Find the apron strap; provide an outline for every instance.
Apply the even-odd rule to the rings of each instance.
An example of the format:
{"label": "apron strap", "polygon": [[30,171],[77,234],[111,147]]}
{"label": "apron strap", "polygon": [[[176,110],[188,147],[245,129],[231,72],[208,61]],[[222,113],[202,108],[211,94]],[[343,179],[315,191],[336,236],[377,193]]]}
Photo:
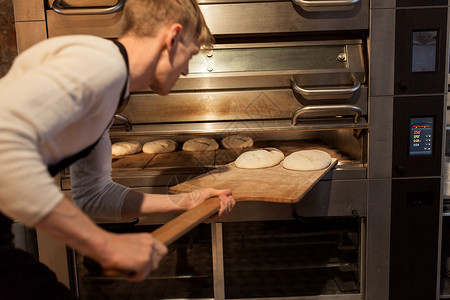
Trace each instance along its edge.
{"label": "apron strap", "polygon": [[121,93],[120,98],[120,100],[117,109],[121,106],[125,99],[125,96],[127,85],[129,74],[129,65],[128,56],[125,47],[118,41],[114,41],[114,42],[119,49],[123,57],[126,64],[127,70],[127,79]]}

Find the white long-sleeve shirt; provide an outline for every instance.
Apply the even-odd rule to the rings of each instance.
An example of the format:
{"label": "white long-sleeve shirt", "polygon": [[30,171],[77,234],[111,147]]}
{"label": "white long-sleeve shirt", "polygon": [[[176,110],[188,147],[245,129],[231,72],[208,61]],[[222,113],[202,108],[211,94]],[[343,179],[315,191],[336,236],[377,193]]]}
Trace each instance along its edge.
{"label": "white long-sleeve shirt", "polygon": [[116,45],[110,41],[98,37],[78,35],[53,38],[44,41],[30,48],[17,57],[8,73],[0,81],[0,211],[7,216],[31,226],[43,218],[62,200],[63,194],[47,171],[47,165],[56,163],[62,159],[77,153],[92,144],[101,136],[101,140],[88,157],[76,163],[72,169],[72,185],[74,200],[89,214],[95,217],[110,218],[119,218],[123,200],[129,189],[112,182],[110,175],[111,167],[111,145],[107,130],[118,104],[119,98],[127,77],[126,65]]}

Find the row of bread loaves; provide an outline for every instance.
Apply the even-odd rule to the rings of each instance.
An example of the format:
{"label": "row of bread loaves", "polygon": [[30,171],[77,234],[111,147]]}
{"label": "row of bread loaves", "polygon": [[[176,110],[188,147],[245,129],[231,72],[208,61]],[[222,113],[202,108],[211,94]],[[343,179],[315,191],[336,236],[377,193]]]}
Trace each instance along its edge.
{"label": "row of bread loaves", "polygon": [[[137,141],[132,140],[128,141],[117,142],[112,145],[112,155],[116,156],[129,155],[137,153],[141,151],[145,153],[152,154],[166,153],[175,151],[178,145],[174,140],[166,139],[157,140],[148,142],[143,145]],[[216,150],[220,147],[214,139],[205,137],[199,137],[187,140],[183,145],[182,149],[185,151],[201,151]],[[234,148],[245,148],[253,146],[253,139],[247,136],[241,135],[226,136],[222,141],[222,145],[227,149]]]}
{"label": "row of bread loaves", "polygon": [[326,168],[331,164],[331,156],[326,152],[319,150],[303,150],[295,152],[286,157],[284,155],[281,151],[275,148],[264,148],[262,149],[257,149],[245,152],[238,157],[235,162],[236,167],[247,169],[255,169],[272,167],[277,165],[282,161],[282,165],[285,169],[307,171],[318,170]]}

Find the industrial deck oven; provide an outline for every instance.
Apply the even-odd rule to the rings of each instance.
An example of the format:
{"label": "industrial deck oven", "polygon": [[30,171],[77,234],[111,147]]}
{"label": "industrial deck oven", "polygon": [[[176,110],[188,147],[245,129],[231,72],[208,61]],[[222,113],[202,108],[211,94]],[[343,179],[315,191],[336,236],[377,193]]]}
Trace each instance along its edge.
{"label": "industrial deck oven", "polygon": [[[49,239],[38,233],[39,253],[41,260],[52,266],[81,299],[340,299],[438,299],[440,295],[440,258],[442,211],[442,172],[447,96],[449,4],[447,0],[381,0],[198,0],[216,42],[215,49],[201,52],[190,61],[188,76],[180,78],[170,94],[163,97],[146,90],[131,94],[127,107],[118,115],[110,133],[112,142],[128,140],[149,141],[163,137],[176,140],[180,144],[193,137],[206,136],[220,141],[225,137],[237,133],[249,135],[255,142],[253,148],[275,147],[287,154],[300,149],[322,149],[338,160],[338,164],[298,203],[293,205],[256,202],[238,204],[232,213],[209,224],[202,224],[171,246],[159,270],[139,284],[131,284],[119,278],[104,277],[89,260],[62,245],[55,247]],[[117,38],[120,30],[124,0],[67,1],[15,0],[14,5],[19,52],[42,39],[69,34],[92,34],[111,39]],[[152,155],[143,153],[112,158],[113,180],[143,192],[166,193],[174,185],[234,161],[240,152],[222,148],[214,151],[186,152],[179,147],[174,153]],[[174,215],[159,215],[119,223],[97,222],[115,232],[151,231],[171,219]],[[60,188],[70,194],[70,172],[64,171],[57,178]]]}

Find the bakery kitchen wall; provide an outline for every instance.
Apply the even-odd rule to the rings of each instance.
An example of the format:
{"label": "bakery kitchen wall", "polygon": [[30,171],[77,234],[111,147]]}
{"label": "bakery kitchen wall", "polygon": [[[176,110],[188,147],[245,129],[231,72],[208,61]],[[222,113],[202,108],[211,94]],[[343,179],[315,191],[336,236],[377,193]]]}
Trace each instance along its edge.
{"label": "bakery kitchen wall", "polygon": [[2,77],[6,74],[10,67],[14,59],[17,55],[16,39],[14,21],[13,9],[13,5],[12,0],[0,0],[0,30],[1,34],[0,41],[0,77]]}

